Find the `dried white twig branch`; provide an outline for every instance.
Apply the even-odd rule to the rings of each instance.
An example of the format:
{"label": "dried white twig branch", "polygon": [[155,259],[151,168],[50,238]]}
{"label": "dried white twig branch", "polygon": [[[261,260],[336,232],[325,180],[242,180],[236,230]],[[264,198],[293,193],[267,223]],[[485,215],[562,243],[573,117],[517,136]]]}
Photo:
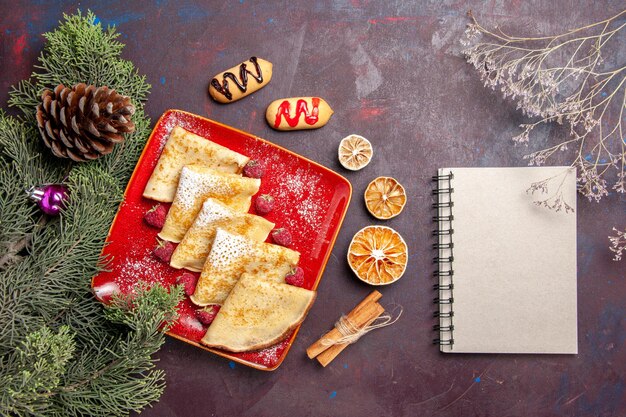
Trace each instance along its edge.
{"label": "dried white twig branch", "polygon": [[616,232],[616,236],[608,236],[611,243],[610,250],[615,253],[613,260],[618,261],[622,259],[622,254],[626,249],[626,228],[623,232],[615,228],[612,230]]}
{"label": "dried white twig branch", "polygon": [[[467,61],[477,69],[486,86],[500,90],[504,96],[517,101],[517,108],[535,121],[521,125],[522,132],[513,138],[514,143],[528,145],[533,128],[543,123],[555,122],[569,126],[569,137],[557,144],[524,156],[531,165],[543,165],[558,151],[566,151],[572,146],[571,166],[578,169],[578,190],[591,201],[598,202],[612,190],[619,193],[626,193],[626,133],[623,126],[626,104],[626,65],[612,67],[604,61],[611,41],[623,41],[626,9],[611,18],[553,36],[535,37],[513,37],[498,29],[491,31],[480,25],[473,15],[461,43],[468,48],[464,51]],[[562,198],[558,189],[552,198],[537,203],[549,209],[570,211],[571,207]],[[547,186],[547,180],[532,185],[529,191],[545,190]],[[607,178],[615,171],[614,183],[607,185]]]}

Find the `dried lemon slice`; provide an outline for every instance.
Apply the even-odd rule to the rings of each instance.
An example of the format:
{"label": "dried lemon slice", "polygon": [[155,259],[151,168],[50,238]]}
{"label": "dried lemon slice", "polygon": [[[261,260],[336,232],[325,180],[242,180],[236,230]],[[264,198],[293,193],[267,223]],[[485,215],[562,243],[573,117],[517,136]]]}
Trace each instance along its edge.
{"label": "dried lemon slice", "polygon": [[369,164],[373,155],[373,149],[371,143],[365,138],[358,135],[352,134],[341,140],[338,150],[338,155],[341,165],[347,169],[355,171],[362,169]]}
{"label": "dried lemon slice", "polygon": [[366,206],[369,212],[375,217],[379,219],[390,219],[400,214],[406,204],[406,193],[404,187],[395,179],[391,177],[379,177],[370,182],[366,189],[364,195]]}
{"label": "dried lemon slice", "polygon": [[407,245],[401,235],[393,229],[385,226],[367,226],[355,234],[350,244],[347,257],[349,265],[360,280],[373,285],[385,285],[390,284],[402,277],[406,268],[408,257]]}

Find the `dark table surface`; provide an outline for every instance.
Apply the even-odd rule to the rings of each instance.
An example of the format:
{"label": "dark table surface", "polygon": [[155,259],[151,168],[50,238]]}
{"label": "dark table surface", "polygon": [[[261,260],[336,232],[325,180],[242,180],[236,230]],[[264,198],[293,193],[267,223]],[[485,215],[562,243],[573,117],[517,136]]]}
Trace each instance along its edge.
{"label": "dark table surface", "polygon": [[[126,45],[123,56],[133,61],[153,86],[146,110],[154,122],[165,109],[178,108],[202,115],[268,139],[342,173],[353,184],[354,196],[320,286],[317,299],[282,367],[271,373],[254,370],[169,338],[161,352],[159,366],[167,372],[168,386],[161,400],[142,414],[149,416],[404,416],[427,415],[484,416],[626,416],[626,300],[625,263],[612,262],[607,239],[613,226],[624,227],[625,197],[613,194],[598,204],[578,197],[578,307],[579,355],[443,355],[432,344],[431,211],[430,178],[441,166],[525,166],[522,156],[531,148],[511,146],[523,117],[497,94],[484,88],[474,71],[460,56],[459,38],[468,20],[465,13],[471,8],[488,26],[497,24],[521,34],[551,34],[613,16],[625,5],[621,1],[572,2],[568,1],[378,1],[348,0],[329,2],[298,0],[271,2],[243,0],[203,2],[157,0],[136,2],[1,1],[0,11],[0,105],[6,107],[9,86],[28,76],[45,40],[39,34],[53,29],[64,12],[92,9],[103,24],[116,24]],[[408,271],[400,281],[383,289],[383,304],[402,304],[405,313],[395,325],[368,334],[325,369],[306,358],[305,349],[372,289],[354,278],[344,258],[352,235],[367,224],[380,223],[367,214],[361,196],[367,184],[378,175],[392,175],[407,187],[408,205],[400,216],[385,223],[405,235],[410,251]],[[218,106],[206,94],[209,78],[255,54],[274,62],[274,78],[268,87],[234,105]],[[330,102],[336,113],[323,129],[292,134],[272,131],[263,119],[265,105],[278,97],[318,95]],[[338,141],[353,132],[370,138],[377,152],[371,164],[360,172],[347,172],[336,161]],[[540,132],[549,141],[556,140],[567,132],[550,125]]]}

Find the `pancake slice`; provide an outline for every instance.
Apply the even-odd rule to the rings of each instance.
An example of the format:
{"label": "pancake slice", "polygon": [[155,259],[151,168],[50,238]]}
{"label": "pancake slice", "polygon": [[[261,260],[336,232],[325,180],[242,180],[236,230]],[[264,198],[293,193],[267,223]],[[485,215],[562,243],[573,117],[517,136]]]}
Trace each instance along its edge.
{"label": "pancake slice", "polygon": [[284,283],[268,281],[249,274],[243,274],[231,292],[201,341],[204,345],[233,352],[242,352],[262,349],[276,344],[289,335],[304,319],[315,299],[316,292]]}
{"label": "pancake slice", "polygon": [[260,179],[243,177],[239,175],[224,173],[205,167],[197,165],[189,165],[182,168],[176,195],[167,216],[162,231],[158,234],[162,239],[174,242],[180,242],[200,211],[203,203],[208,198],[215,198],[234,211],[243,213],[248,211],[251,203],[251,197],[258,192],[260,185]]}
{"label": "pancake slice", "polygon": [[179,126],[175,126],[172,130],[160,156],[157,164],[147,184],[143,194],[144,197],[163,202],[173,202],[179,178],[183,166],[196,164],[206,166],[222,172],[231,173],[240,173],[244,165],[248,162],[249,158],[186,130]]}
{"label": "pancake slice", "polygon": [[194,293],[191,297],[192,302],[199,306],[214,304],[222,305],[243,273],[249,273],[264,281],[284,282],[284,277],[298,264],[300,256],[299,252],[280,246],[272,244],[255,242],[245,237],[232,234],[218,227],[211,250],[204,265]]}
{"label": "pancake slice", "polygon": [[203,204],[201,210],[180,243],[172,254],[170,265],[175,268],[179,269],[183,268],[197,272],[201,271],[205,261],[211,249],[217,228],[221,228],[231,233],[243,236],[253,241],[262,242],[266,240],[275,224],[262,217],[246,213],[239,213],[232,210],[216,199],[208,198]]}

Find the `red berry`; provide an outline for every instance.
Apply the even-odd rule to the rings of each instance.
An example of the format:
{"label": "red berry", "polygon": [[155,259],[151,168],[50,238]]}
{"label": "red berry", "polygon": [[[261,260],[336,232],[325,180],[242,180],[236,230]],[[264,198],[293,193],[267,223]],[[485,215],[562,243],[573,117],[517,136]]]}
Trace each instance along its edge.
{"label": "red berry", "polygon": [[206,325],[210,325],[215,318],[220,309],[220,305],[210,305],[201,310],[195,310],[196,317],[202,324]]}
{"label": "red berry", "polygon": [[301,267],[297,267],[293,269],[292,269],[290,273],[285,277],[285,282],[288,284],[293,285],[299,287],[303,287],[304,283],[304,272],[302,268]]}
{"label": "red berry", "polygon": [[273,210],[275,200],[273,196],[266,194],[264,194],[256,199],[255,206],[257,213],[263,215],[267,214]]}
{"label": "red berry", "polygon": [[292,243],[292,238],[291,234],[287,229],[283,228],[277,228],[279,229],[275,229],[271,232],[272,234],[272,238],[275,243],[282,246],[290,246]]}
{"label": "red berry", "polygon": [[163,262],[168,263],[170,262],[172,254],[176,248],[172,242],[159,240],[157,246],[153,249],[153,253],[157,258]]}
{"label": "red berry", "polygon": [[196,276],[188,272],[185,272],[180,276],[176,279],[177,284],[182,285],[185,293],[187,296],[191,296],[195,291],[197,280]]}
{"label": "red berry", "polygon": [[158,204],[144,214],[144,221],[149,225],[156,228],[161,229],[164,225],[168,210],[164,205]]}
{"label": "red berry", "polygon": [[251,160],[243,167],[243,175],[247,177],[254,178],[259,178],[263,177],[265,171],[263,166],[259,164],[259,162],[255,160]]}

